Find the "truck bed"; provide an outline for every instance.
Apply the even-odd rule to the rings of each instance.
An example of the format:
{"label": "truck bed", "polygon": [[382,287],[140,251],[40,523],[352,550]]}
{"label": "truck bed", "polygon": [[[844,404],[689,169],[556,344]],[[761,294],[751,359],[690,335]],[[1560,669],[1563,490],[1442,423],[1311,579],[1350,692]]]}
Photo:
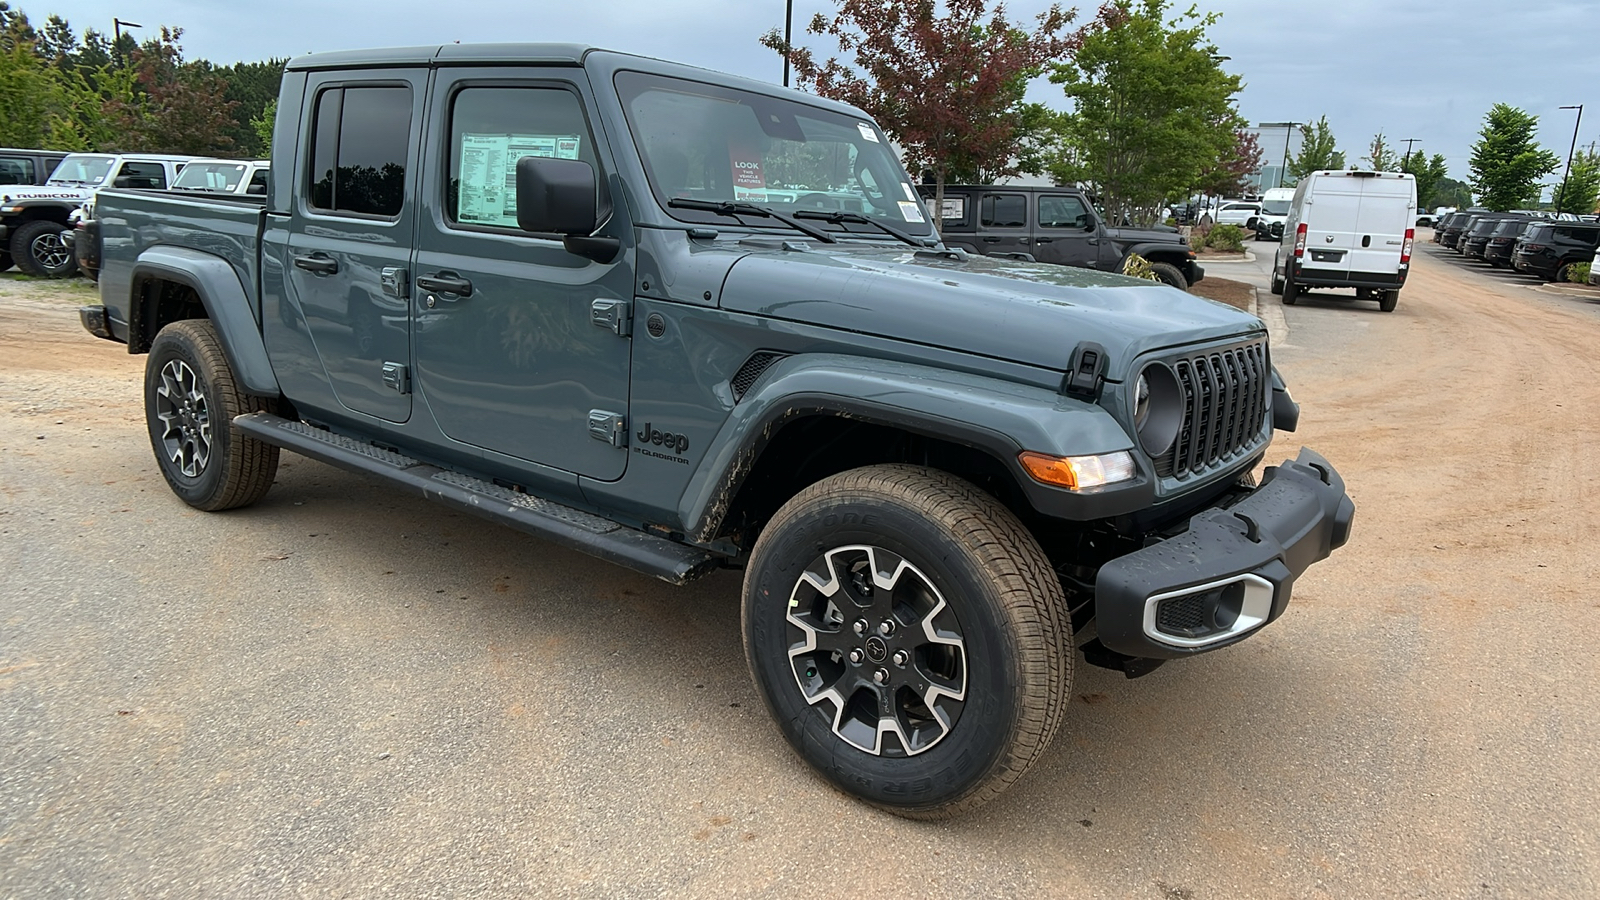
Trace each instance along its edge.
{"label": "truck bed", "polygon": [[265,196],[256,195],[201,194],[196,192],[110,189],[99,192],[95,202],[95,215],[100,227],[102,260],[99,283],[101,302],[107,307],[110,331],[120,340],[128,341],[128,314],[135,266],[144,253],[156,247],[175,247],[219,257],[234,271],[259,321],[259,246],[265,220]]}

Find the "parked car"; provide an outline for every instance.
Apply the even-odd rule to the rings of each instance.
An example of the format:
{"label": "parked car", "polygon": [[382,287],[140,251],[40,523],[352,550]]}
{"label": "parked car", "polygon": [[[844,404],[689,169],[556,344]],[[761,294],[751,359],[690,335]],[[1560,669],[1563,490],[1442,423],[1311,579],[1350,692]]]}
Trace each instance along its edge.
{"label": "parked car", "polygon": [[1571,265],[1589,261],[1600,242],[1600,224],[1544,221],[1531,224],[1516,244],[1511,261],[1514,269],[1552,281],[1565,281]]}
{"label": "parked car", "polygon": [[1247,231],[1254,230],[1257,219],[1261,211],[1261,203],[1253,201],[1229,201],[1223,203],[1217,213],[1216,224],[1231,224],[1239,226]]}
{"label": "parked car", "polygon": [[1267,189],[1263,196],[1260,205],[1260,213],[1253,226],[1255,240],[1281,240],[1288,211],[1294,196],[1294,188],[1280,188]]}
{"label": "parked car", "polygon": [[1271,291],[1282,296],[1284,305],[1293,305],[1303,290],[1312,287],[1355,288],[1358,299],[1376,300],[1384,312],[1394,311],[1408,272],[1413,247],[1416,204],[1415,178],[1410,174],[1363,171],[1323,171],[1309,173],[1297,186],[1282,242],[1276,251]]}
{"label": "parked car", "polygon": [[196,159],[189,162],[170,187],[176,191],[196,191],[212,193],[255,194],[264,196],[267,192],[270,160],[254,160]]}
{"label": "parked car", "polygon": [[1478,218],[1458,241],[1458,247],[1465,257],[1483,260],[1489,240],[1505,223],[1527,221],[1529,217],[1513,214],[1491,214]]}
{"label": "parked car", "polygon": [[[1041,262],[1120,273],[1129,254],[1137,253],[1149,260],[1159,280],[1183,290],[1205,275],[1186,239],[1171,228],[1108,227],[1090,197],[1078,188],[1064,187],[946,185],[940,233],[946,245],[989,256],[1024,256]],[[919,188],[931,209],[935,187],[925,184]]]}
{"label": "parked car", "polygon": [[1587,279],[1587,283],[1592,286],[1600,285],[1600,249],[1598,249],[1591,261],[1591,265]]}
{"label": "parked car", "polygon": [[[1156,284],[1114,274],[976,255],[942,244],[889,138],[863,110],[764,82],[570,44],[444,46],[312,54],[289,60],[282,80],[271,190],[265,198],[106,189],[95,202],[104,237],[99,304],[80,311],[86,329],[148,355],[143,396],[155,466],[180,500],[207,512],[253,504],[272,486],[281,448],[367,474],[397,494],[419,495],[679,585],[730,565],[744,572],[740,631],[756,689],[794,752],[837,788],[898,814],[927,818],[964,812],[1003,792],[1044,754],[1069,705],[1074,653],[1129,675],[1246,640],[1285,612],[1296,578],[1347,541],[1355,509],[1335,468],[1310,449],[1253,479],[1277,430],[1292,430],[1299,412],[1272,367],[1268,333],[1259,317]],[[331,298],[371,289],[394,299],[402,312],[364,352]],[[809,193],[849,192],[871,212],[809,208]],[[1085,229],[1098,217],[1062,204],[1050,222]],[[604,654],[607,638],[592,621],[577,624]],[[712,723],[708,731],[745,735],[743,723]],[[280,504],[261,515],[283,519],[303,512]]]}
{"label": "parked car", "polygon": [[1484,261],[1495,267],[1509,267],[1517,240],[1539,219],[1519,218],[1504,219],[1491,234],[1487,243],[1482,257]]}
{"label": "parked car", "polygon": [[56,166],[68,153],[61,151],[50,151],[7,148],[0,148],[0,188],[12,185],[36,185],[45,183]]}
{"label": "parked car", "polygon": [[1447,225],[1440,232],[1440,242],[1442,246],[1453,249],[1457,248],[1459,238],[1470,222],[1473,216],[1483,214],[1490,211],[1479,208],[1474,208],[1453,213]]}
{"label": "parked car", "polygon": [[1436,219],[1434,215],[1425,211],[1420,211],[1417,215],[1414,225],[1418,228],[1426,227],[1430,228],[1434,227],[1436,223]]}
{"label": "parked car", "polygon": [[117,155],[73,153],[64,157],[43,186],[0,188],[0,246],[7,249],[5,268],[12,262],[24,273],[45,277],[63,277],[75,273],[78,264],[60,236],[69,226],[69,216],[103,186],[162,189],[173,183],[182,165],[191,157],[142,154]]}

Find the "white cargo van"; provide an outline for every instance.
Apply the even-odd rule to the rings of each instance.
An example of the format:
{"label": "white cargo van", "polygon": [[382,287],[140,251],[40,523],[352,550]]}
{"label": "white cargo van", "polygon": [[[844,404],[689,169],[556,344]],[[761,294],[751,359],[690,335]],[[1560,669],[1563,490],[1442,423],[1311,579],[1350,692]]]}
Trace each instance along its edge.
{"label": "white cargo van", "polygon": [[1296,187],[1275,259],[1271,292],[1282,295],[1284,304],[1292,306],[1303,292],[1312,288],[1355,288],[1358,299],[1376,300],[1384,312],[1393,311],[1409,269],[1413,243],[1417,196],[1414,178],[1411,174],[1352,170],[1311,172]]}
{"label": "white cargo van", "polygon": [[1295,193],[1295,188],[1278,187],[1266,190],[1262,197],[1260,213],[1254,226],[1255,240],[1281,240],[1287,215]]}

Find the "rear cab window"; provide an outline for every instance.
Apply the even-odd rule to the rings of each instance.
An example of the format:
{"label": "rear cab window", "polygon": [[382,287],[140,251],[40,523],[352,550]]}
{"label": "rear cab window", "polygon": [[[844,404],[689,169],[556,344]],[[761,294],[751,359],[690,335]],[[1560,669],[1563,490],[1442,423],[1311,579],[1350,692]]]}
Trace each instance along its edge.
{"label": "rear cab window", "polygon": [[0,185],[19,185],[34,184],[35,170],[33,160],[25,158],[0,157]]}
{"label": "rear cab window", "polygon": [[406,193],[408,153],[413,105],[411,87],[382,85],[328,88],[317,95],[309,179],[309,205],[318,211],[393,219],[400,214]]}

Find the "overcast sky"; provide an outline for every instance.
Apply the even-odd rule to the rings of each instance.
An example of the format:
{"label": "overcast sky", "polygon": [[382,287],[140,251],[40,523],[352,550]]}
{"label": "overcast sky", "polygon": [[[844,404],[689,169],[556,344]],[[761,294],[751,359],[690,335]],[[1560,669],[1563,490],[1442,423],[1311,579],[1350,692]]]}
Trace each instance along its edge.
{"label": "overcast sky", "polygon": [[[1452,177],[1465,179],[1471,144],[1490,105],[1507,102],[1540,116],[1542,141],[1565,160],[1577,111],[1557,107],[1599,101],[1600,4],[1585,0],[1202,0],[1199,7],[1223,14],[1212,35],[1229,68],[1247,82],[1238,107],[1252,123],[1313,120],[1324,113],[1352,163],[1364,154],[1373,134],[1381,130],[1402,150],[1405,138],[1419,138],[1418,148],[1446,155]],[[765,29],[783,24],[784,0],[522,0],[383,0],[10,0],[39,24],[52,12],[66,17],[80,34],[86,26],[110,32],[114,16],[146,26],[134,33],[146,37],[159,24],[181,25],[186,56],[224,63],[339,49],[462,41],[573,41],[654,56],[777,82],[781,80],[781,60],[756,42]],[[814,13],[835,8],[830,0],[794,0],[797,34]],[[1013,20],[1028,18],[1049,5],[1047,0],[1012,0],[1006,7]],[[1579,143],[1600,140],[1599,103],[1586,110]],[[1060,108],[1064,100],[1059,89],[1043,81],[1032,89],[1030,97]],[[797,38],[823,51],[835,49],[801,34]],[[1090,18],[1095,7],[1081,4],[1080,19]]]}

